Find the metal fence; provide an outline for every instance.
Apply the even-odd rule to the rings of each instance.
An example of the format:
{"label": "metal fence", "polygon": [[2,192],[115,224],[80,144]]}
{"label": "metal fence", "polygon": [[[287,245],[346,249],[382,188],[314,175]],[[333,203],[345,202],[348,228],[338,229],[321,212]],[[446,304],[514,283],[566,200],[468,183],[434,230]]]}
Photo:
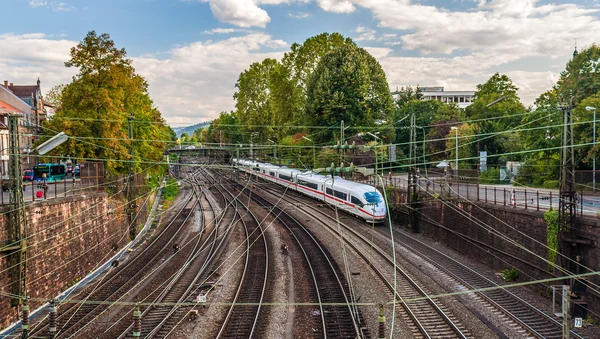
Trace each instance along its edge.
{"label": "metal fence", "polygon": [[[558,209],[560,196],[558,189],[519,188],[508,185],[482,185],[455,177],[436,176],[434,171],[431,176],[425,177],[419,176],[416,181],[417,190],[423,199],[433,199],[441,196],[449,199],[471,201],[476,201],[516,208],[539,210],[545,211],[551,208]],[[600,194],[593,192],[583,185],[578,185],[578,190],[576,195],[577,207],[579,215],[597,215],[600,211]],[[408,180],[407,175],[388,175],[382,177],[383,185],[387,187],[393,187],[408,190]],[[354,180],[381,188],[381,183],[372,178],[354,178]]]}

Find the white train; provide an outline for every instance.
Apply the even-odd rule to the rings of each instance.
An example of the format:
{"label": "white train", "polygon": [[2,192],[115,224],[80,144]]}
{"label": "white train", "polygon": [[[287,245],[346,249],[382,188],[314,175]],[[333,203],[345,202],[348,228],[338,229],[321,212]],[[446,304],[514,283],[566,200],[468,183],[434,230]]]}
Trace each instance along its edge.
{"label": "white train", "polygon": [[234,166],[244,171],[317,199],[335,206],[368,222],[382,222],[386,219],[387,209],[382,194],[372,186],[343,179],[339,176],[331,177],[307,171],[302,171],[272,164],[234,158],[232,161]]}

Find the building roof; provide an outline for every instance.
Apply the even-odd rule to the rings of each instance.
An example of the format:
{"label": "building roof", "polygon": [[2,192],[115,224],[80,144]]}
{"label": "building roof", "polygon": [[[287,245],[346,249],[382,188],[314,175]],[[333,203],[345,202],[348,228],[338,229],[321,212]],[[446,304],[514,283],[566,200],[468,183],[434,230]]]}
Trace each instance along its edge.
{"label": "building roof", "polygon": [[10,90],[17,96],[21,98],[24,97],[30,97],[34,94],[34,97],[37,90],[37,86],[35,85],[24,85],[20,86],[14,85],[9,85],[8,88]]}

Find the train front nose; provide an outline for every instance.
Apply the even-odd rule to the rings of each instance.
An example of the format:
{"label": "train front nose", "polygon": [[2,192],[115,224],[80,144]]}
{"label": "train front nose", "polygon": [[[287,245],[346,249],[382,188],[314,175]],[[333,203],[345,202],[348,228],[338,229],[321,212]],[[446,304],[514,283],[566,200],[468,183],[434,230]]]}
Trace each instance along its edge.
{"label": "train front nose", "polygon": [[378,206],[372,208],[373,218],[376,220],[383,220],[386,218],[387,214],[387,210],[385,204],[378,204]]}

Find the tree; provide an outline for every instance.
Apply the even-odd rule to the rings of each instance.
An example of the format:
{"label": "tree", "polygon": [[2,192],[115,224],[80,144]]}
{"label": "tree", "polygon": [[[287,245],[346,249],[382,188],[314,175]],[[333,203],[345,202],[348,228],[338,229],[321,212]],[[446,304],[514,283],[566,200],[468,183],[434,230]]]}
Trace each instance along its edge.
{"label": "tree", "polygon": [[418,85],[414,90],[411,86],[407,86],[406,88],[402,87],[398,93],[398,98],[396,101],[396,103],[399,107],[404,105],[406,103],[413,100],[421,100],[423,96],[422,93],[421,89]]}
{"label": "tree", "polygon": [[600,91],[600,47],[594,44],[588,48],[581,51],[576,55],[567,63],[565,71],[562,72],[556,87],[558,96],[561,102],[569,103],[572,97],[571,105],[576,106],[585,98],[596,94]]}
{"label": "tree", "polygon": [[[514,143],[506,132],[511,129],[518,127],[522,117],[522,114],[526,111],[517,94],[517,88],[509,77],[503,74],[495,73],[486,83],[478,85],[473,104],[466,108],[466,117],[474,121],[478,136],[477,149],[480,151],[487,151],[489,155],[497,156],[517,149],[513,149]],[[503,158],[498,161],[507,160]],[[491,159],[498,159],[496,156]]]}
{"label": "tree", "polygon": [[[452,164],[452,160],[456,159],[456,142],[458,138],[458,150],[459,168],[470,168],[469,161],[462,159],[467,159],[473,157],[472,149],[470,146],[473,142],[474,136],[473,138],[474,132],[473,125],[467,123],[456,126],[458,131],[456,131],[449,129],[449,133],[445,136],[446,152],[447,154],[445,158]],[[453,169],[455,166],[453,163]]]}
{"label": "tree", "polygon": [[295,43],[292,45],[289,52],[285,53],[281,63],[286,71],[288,76],[290,89],[289,94],[289,101],[292,113],[291,120],[294,124],[302,125],[304,111],[306,102],[307,90],[309,79],[319,63],[322,57],[333,50],[347,44],[355,45],[351,38],[346,38],[338,33],[322,33],[305,40],[302,45]]}
{"label": "tree", "polygon": [[235,114],[239,124],[241,132],[247,136],[254,132],[258,132],[263,136],[270,136],[274,130],[275,115],[271,108],[271,93],[273,89],[271,80],[272,74],[277,66],[277,60],[267,58],[260,63],[254,62],[249,69],[241,73],[235,86],[238,90],[233,94],[236,101],[236,110]]}
{"label": "tree", "polygon": [[[135,171],[141,170],[144,162],[144,168],[148,168],[148,162],[161,161],[166,142],[172,140],[173,132],[165,123],[149,96],[147,90],[147,84],[143,78],[136,74],[124,49],[117,49],[107,33],[98,35],[91,30],[80,44],[70,50],[71,59],[65,63],[65,67],[77,67],[79,71],[71,83],[56,91],[56,97],[60,102],[54,117],[43,126],[52,131],[63,131],[72,137],[68,142],[58,147],[55,153],[69,154],[73,157],[82,161],[90,159],[103,161],[108,173],[122,173],[129,169],[129,164],[133,161]],[[132,126],[134,139],[128,137],[129,122]],[[131,158],[129,148],[133,142],[135,157]]]}
{"label": "tree", "polygon": [[[305,120],[312,126],[328,126],[337,125],[342,119],[347,125],[366,126],[375,126],[375,121],[389,121],[393,116],[394,106],[385,75],[380,65],[367,51],[352,44],[345,44],[322,57],[317,67],[311,76],[308,84],[305,114]],[[333,134],[328,131],[315,135],[315,142],[322,142],[331,138]],[[389,135],[386,137],[391,137],[393,133],[388,130]]]}

